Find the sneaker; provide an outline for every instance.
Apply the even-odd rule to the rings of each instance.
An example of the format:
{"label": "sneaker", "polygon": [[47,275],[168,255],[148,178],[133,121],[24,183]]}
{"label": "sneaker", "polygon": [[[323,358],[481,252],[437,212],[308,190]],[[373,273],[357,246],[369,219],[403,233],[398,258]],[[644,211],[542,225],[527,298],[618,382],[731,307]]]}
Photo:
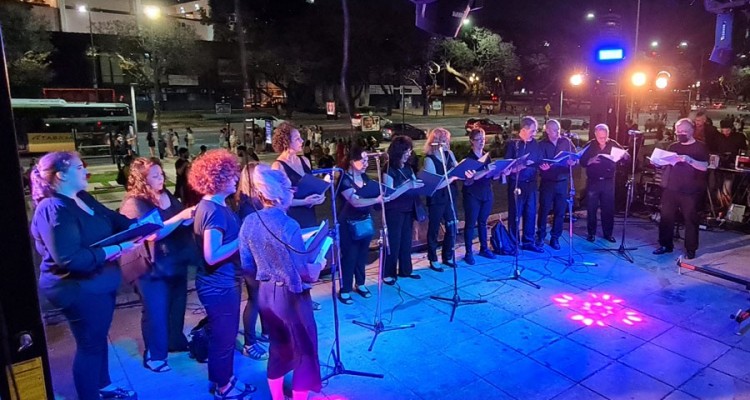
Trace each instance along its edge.
{"label": "sneaker", "polygon": [[487,249],[482,249],[478,254],[479,256],[490,259],[495,259],[495,255]]}
{"label": "sneaker", "polygon": [[251,345],[244,345],[242,350],[242,354],[254,360],[259,360],[257,361],[266,360],[269,358],[268,352],[260,343],[255,343]]}
{"label": "sneaker", "polygon": [[469,265],[475,265],[476,262],[472,253],[466,253],[466,254],[464,258],[464,262]]}

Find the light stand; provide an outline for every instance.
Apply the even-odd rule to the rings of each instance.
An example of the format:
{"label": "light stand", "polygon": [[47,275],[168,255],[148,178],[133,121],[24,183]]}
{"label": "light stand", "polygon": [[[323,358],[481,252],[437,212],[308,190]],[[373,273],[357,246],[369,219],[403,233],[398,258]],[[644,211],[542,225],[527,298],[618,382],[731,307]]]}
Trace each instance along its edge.
{"label": "light stand", "polygon": [[333,225],[329,232],[333,240],[333,253],[331,269],[332,278],[331,291],[331,295],[333,302],[334,332],[334,346],[331,351],[333,359],[333,366],[331,371],[321,379],[325,381],[334,376],[339,375],[348,375],[378,378],[383,378],[385,375],[351,370],[345,368],[341,359],[339,319],[336,288],[336,279],[339,272],[339,267],[341,264],[339,235],[336,201],[336,193],[334,181],[334,172],[342,170],[334,167],[330,173],[331,181],[331,197],[332,205]]}
{"label": "light stand", "polygon": [[570,187],[568,199],[567,198],[569,217],[569,232],[568,255],[567,259],[556,255],[554,258],[560,261],[562,261],[565,266],[562,272],[564,273],[567,269],[576,266],[596,266],[599,264],[592,262],[582,261],[578,262],[573,259],[573,229],[574,225],[573,216],[573,208],[576,191],[575,188],[575,183],[573,179],[573,165],[569,165],[569,187]]}
{"label": "light stand", "polygon": [[617,255],[621,257],[625,260],[634,264],[634,260],[628,252],[636,249],[632,247],[629,248],[625,246],[626,231],[629,213],[633,197],[635,178],[635,173],[638,136],[636,136],[642,132],[634,131],[628,131],[628,134],[632,137],[633,143],[633,150],[631,168],[631,173],[627,183],[627,196],[625,213],[623,222],[623,226],[620,245],[618,249],[596,249],[599,251],[606,251]]}
{"label": "light stand", "polygon": [[377,301],[376,310],[373,323],[367,323],[354,320],[353,323],[357,325],[373,331],[374,335],[370,345],[367,350],[371,352],[380,333],[389,331],[406,329],[415,327],[415,323],[392,326],[385,326],[382,321],[382,291],[384,266],[386,254],[390,254],[390,248],[388,238],[388,230],[385,215],[385,205],[382,180],[381,160],[378,153],[376,161],[380,198],[382,228],[380,231],[380,236],[378,241],[379,251],[379,270],[377,292]]}
{"label": "light stand", "polygon": [[[471,299],[469,300],[461,299],[458,293],[458,280],[457,271],[458,267],[456,262],[455,253],[455,244],[452,252],[453,276],[453,293],[452,297],[429,296],[431,299],[450,303],[452,307],[450,318],[450,322],[453,321],[457,308],[462,305],[482,304],[487,302],[487,300],[481,299]],[[446,187],[448,192],[453,220],[452,228],[457,238],[457,223],[458,221],[450,184],[447,173],[447,164],[442,143],[437,147],[441,155],[443,166],[443,178],[448,184]]]}

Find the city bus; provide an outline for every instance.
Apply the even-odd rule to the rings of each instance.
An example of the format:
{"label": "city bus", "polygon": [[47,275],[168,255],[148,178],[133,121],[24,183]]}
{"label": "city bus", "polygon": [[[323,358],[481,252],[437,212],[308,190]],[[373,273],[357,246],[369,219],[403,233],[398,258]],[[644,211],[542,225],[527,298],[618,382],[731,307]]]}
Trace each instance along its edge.
{"label": "city bus", "polygon": [[114,157],[114,146],[117,135],[126,136],[133,121],[128,104],[118,103],[74,103],[59,99],[11,99],[19,153],[24,154],[41,154],[54,151],[78,151],[83,158],[106,157]]}

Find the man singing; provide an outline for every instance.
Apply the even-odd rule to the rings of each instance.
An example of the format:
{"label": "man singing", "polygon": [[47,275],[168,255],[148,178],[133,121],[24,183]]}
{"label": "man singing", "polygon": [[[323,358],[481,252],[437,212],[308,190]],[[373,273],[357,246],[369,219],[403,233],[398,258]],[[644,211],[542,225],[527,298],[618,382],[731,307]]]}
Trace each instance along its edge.
{"label": "man singing", "polygon": [[617,240],[613,237],[614,221],[614,203],[616,163],[608,158],[601,157],[598,155],[609,155],[613,147],[622,148],[615,140],[609,138],[609,127],[605,124],[599,124],[594,127],[595,139],[589,142],[588,147],[582,156],[580,162],[586,168],[587,180],[587,238],[588,242],[594,242],[597,225],[597,211],[601,207],[602,232],[605,239],[613,244]]}
{"label": "man singing", "polygon": [[[566,205],[566,201],[569,189],[569,167],[576,163],[572,160],[568,160],[568,163],[550,165],[544,162],[540,166],[541,174],[539,209],[535,242],[537,247],[542,247],[546,234],[547,217],[550,211],[553,211],[553,221],[549,246],[556,250],[560,249],[559,241],[562,231]],[[556,119],[550,119],[545,125],[545,131],[548,135],[540,143],[543,159],[552,159],[562,151],[575,152],[575,148],[570,139],[560,136],[561,125]]]}
{"label": "man singing", "polygon": [[[519,217],[523,217],[523,231],[521,239],[516,241],[526,250],[540,253],[544,250],[534,243],[537,202],[536,190],[537,166],[542,158],[542,150],[534,138],[537,128],[537,121],[532,117],[528,116],[521,119],[519,137],[506,147],[505,159],[515,159],[528,154],[527,162],[528,166],[521,169],[516,169],[509,174],[508,178],[509,214],[508,212],[509,229],[512,235],[516,236]],[[516,188],[521,192],[514,195]]]}
{"label": "man singing", "polygon": [[678,141],[669,146],[668,151],[674,152],[681,156],[679,161],[673,166],[666,166],[662,176],[661,217],[659,228],[659,241],[660,247],[652,253],[658,255],[673,252],[673,235],[676,211],[679,211],[684,218],[686,259],[691,259],[695,257],[699,238],[699,223],[698,210],[707,182],[707,172],[709,153],[706,144],[694,138],[695,126],[690,119],[682,118],[675,125],[675,131]]}

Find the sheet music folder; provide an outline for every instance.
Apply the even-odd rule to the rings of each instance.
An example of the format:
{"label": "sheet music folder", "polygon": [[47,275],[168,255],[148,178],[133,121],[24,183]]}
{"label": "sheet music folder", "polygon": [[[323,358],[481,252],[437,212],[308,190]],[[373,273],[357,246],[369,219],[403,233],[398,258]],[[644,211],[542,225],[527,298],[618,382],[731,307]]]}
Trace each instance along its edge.
{"label": "sheet music folder", "polygon": [[294,196],[295,199],[303,199],[311,195],[315,194],[320,195],[330,188],[329,187],[330,183],[322,179],[318,178],[311,174],[305,174],[298,183]]}

